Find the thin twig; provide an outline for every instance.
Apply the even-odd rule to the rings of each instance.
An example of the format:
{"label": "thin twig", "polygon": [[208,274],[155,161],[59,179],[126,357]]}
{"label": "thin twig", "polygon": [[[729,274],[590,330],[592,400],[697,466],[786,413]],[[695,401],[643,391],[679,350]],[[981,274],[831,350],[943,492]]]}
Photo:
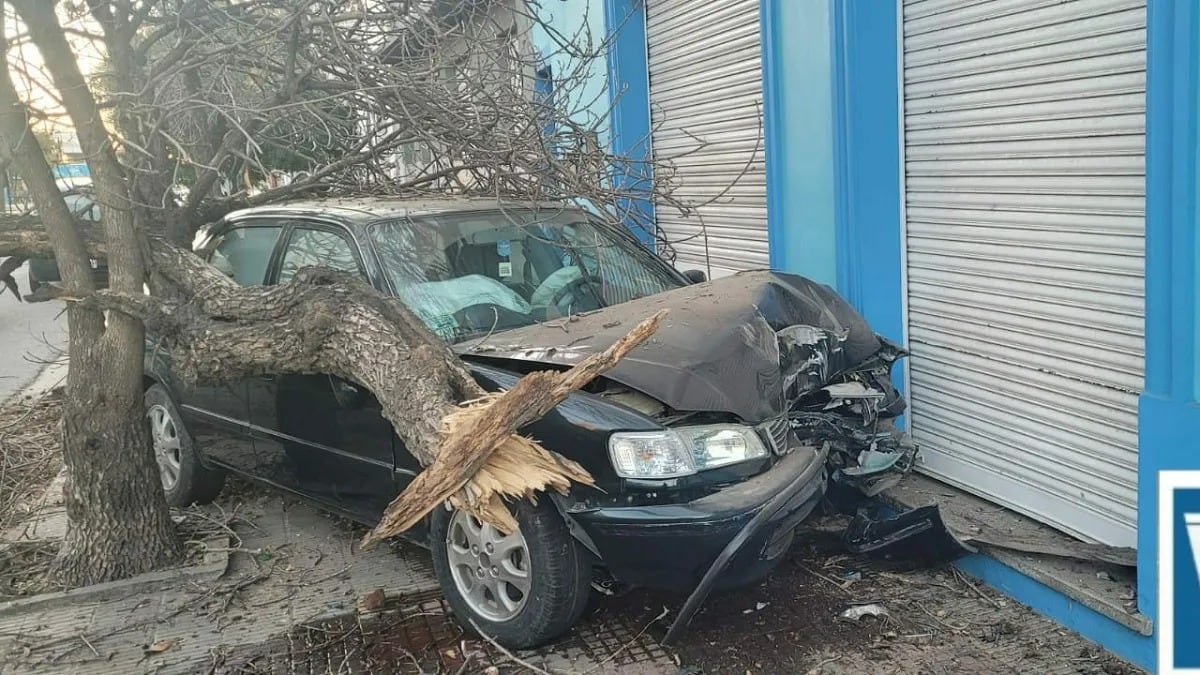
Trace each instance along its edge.
{"label": "thin twig", "polygon": [[315,585],[342,575],[347,573],[352,568],[349,564],[339,570],[311,581],[286,582],[286,585],[299,587]]}
{"label": "thin twig", "polygon": [[645,624],[641,630],[629,640],[616,650],[600,661],[588,670],[583,672],[581,675],[588,675],[600,669],[607,663],[611,661],[642,637],[653,624],[661,620],[668,615],[669,609],[664,606],[662,612]]}
{"label": "thin twig", "polygon": [[839,655],[825,659],[818,663],[806,672],[819,674],[821,670],[824,666],[838,661],[842,659],[843,655]]}
{"label": "thin twig", "polygon": [[849,597],[853,597],[853,594],[834,579],[804,564],[805,563],[796,563],[800,568],[813,575],[827,582]]}
{"label": "thin twig", "polygon": [[481,629],[475,621],[471,618],[470,623],[477,633],[497,649],[514,662],[540,675],[554,675],[553,673],[530,663],[518,657],[505,647],[499,644],[496,640]]}
{"label": "thin twig", "polygon": [[939,624],[957,634],[961,633],[966,630],[967,626],[956,626],[945,621],[931,612],[925,607],[922,605],[917,605],[921,610],[933,619]]}
{"label": "thin twig", "polygon": [[951,567],[954,576],[962,583],[972,590],[974,593],[997,609],[1001,609],[1002,607],[997,599],[989,596],[971,582],[962,571],[955,567]]}

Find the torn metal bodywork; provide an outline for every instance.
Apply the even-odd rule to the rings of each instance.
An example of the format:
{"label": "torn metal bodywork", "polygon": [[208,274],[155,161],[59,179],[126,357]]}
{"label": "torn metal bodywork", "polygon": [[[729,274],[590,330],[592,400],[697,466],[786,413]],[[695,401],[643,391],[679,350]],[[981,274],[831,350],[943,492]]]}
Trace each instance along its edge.
{"label": "torn metal bodywork", "polygon": [[570,317],[569,321],[537,324],[454,345],[460,354],[489,359],[569,366],[609,346],[640,318],[666,307],[671,313],[654,337],[607,373],[606,378],[651,396],[676,411],[729,413],[752,425],[787,414],[793,401],[832,382],[836,376],[878,355],[884,345],[857,312],[827,287],[801,277],[770,272],[749,272],[653,295]]}
{"label": "torn metal bodywork", "polygon": [[[756,427],[778,463],[804,448],[821,447],[819,475],[784,483],[751,479],[722,489],[746,496],[747,516],[720,545],[667,634],[666,642],[677,639],[733,560],[752,554],[751,546],[762,548],[758,556],[781,554],[799,520],[807,516],[827,490],[870,498],[895,484],[916,462],[917,448],[908,435],[895,428],[893,421],[907,405],[890,380],[891,367],[907,352],[874,332],[860,314],[830,288],[798,276],[768,272],[748,272],[622,303],[560,321],[518,328],[454,346],[468,360],[510,365],[516,362],[567,367],[610,345],[639,317],[666,308],[670,317],[647,343],[630,353],[592,392],[669,426],[731,420]],[[903,544],[907,536],[926,536],[941,520],[922,514],[929,527],[898,528],[859,522],[856,545],[879,551]],[[751,494],[756,483],[772,488],[770,494]],[[688,503],[689,508],[702,506],[702,499]],[[764,477],[774,462],[761,467]]]}
{"label": "torn metal bodywork", "polygon": [[901,348],[874,333],[859,313],[829,287],[798,276],[763,271],[740,274],[639,299],[573,317],[565,323],[537,324],[454,346],[459,353],[478,360],[569,366],[608,346],[624,333],[624,326],[651,311],[670,309],[669,318],[649,341],[629,355],[604,377],[613,384],[613,391],[597,392],[668,424],[707,414],[730,415],[744,423],[766,427],[773,449],[786,453],[785,433],[808,443],[831,442],[830,467],[835,481],[848,481],[871,495],[891,485],[890,478],[910,470],[917,450],[889,421],[904,411],[906,404],[888,377],[893,363],[906,354]]}

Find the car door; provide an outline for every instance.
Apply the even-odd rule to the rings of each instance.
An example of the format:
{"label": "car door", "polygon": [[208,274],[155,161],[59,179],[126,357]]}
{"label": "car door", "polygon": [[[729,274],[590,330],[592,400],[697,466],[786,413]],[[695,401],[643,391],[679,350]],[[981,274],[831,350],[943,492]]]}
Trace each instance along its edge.
{"label": "car door", "polygon": [[[328,374],[253,377],[248,384],[251,423],[257,449],[268,463],[270,481],[323,502],[359,520],[374,522],[396,493],[393,471],[392,427],[382,415],[381,408],[374,396],[361,386]],[[361,256],[349,233],[340,227],[308,222],[290,223],[278,261],[271,274],[275,283],[287,283],[302,267],[323,266],[354,273],[364,273]]]}
{"label": "car door", "polygon": [[[258,472],[260,462],[255,452],[250,435],[246,378],[233,381],[201,384],[190,387],[181,387],[179,394],[180,408],[190,431],[205,457],[242,472],[253,474]],[[281,222],[274,220],[253,220],[218,230],[202,247],[199,254],[243,286],[263,285],[283,227]]]}

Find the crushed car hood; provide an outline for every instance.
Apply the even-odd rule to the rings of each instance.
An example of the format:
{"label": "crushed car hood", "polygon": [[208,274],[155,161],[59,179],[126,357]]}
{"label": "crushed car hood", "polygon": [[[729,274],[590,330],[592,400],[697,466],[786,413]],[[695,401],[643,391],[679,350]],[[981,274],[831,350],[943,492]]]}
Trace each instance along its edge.
{"label": "crushed car hood", "polygon": [[654,336],[623,359],[606,377],[658,399],[675,410],[729,412],[748,422],[766,421],[787,412],[788,402],[821,388],[835,376],[865,362],[881,350],[882,343],[855,309],[828,287],[799,276],[761,271],[747,272],[662,293],[564,319],[506,331],[453,346],[460,354],[568,366],[610,346],[641,320],[666,307],[670,312]]}

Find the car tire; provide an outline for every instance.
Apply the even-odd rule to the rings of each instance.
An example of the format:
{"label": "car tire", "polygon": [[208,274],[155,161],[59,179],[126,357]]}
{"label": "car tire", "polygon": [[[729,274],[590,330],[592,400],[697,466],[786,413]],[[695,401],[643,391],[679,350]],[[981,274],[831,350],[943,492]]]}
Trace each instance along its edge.
{"label": "car tire", "polygon": [[154,384],[146,390],[144,397],[147,419],[150,429],[150,436],[166,499],[170,506],[185,507],[194,504],[206,504],[212,502],[219,494],[225,481],[225,471],[208,468],[201,463],[192,438],[186,429],[177,408],[167,390],[161,384]]}
{"label": "car tire", "polygon": [[[509,649],[524,649],[540,646],[564,634],[579,620],[587,606],[591,590],[592,564],[591,555],[572,538],[563,519],[549,499],[541,499],[537,506],[524,499],[512,508],[520,529],[513,535],[497,539],[499,532],[462,512],[439,506],[432,513],[430,536],[435,572],[452,611],[468,631],[484,633]],[[523,568],[526,575],[521,600],[514,599],[520,585],[505,582]],[[463,547],[477,527],[479,553],[492,558],[481,558]],[[502,556],[499,546],[514,551],[512,536],[520,536],[523,553]],[[466,583],[470,565],[476,565],[476,575],[483,569],[484,580],[474,576],[475,587]],[[509,602],[501,602],[496,592],[505,594]],[[504,571],[498,576],[493,572],[500,569]],[[471,591],[483,587],[483,593]]]}

